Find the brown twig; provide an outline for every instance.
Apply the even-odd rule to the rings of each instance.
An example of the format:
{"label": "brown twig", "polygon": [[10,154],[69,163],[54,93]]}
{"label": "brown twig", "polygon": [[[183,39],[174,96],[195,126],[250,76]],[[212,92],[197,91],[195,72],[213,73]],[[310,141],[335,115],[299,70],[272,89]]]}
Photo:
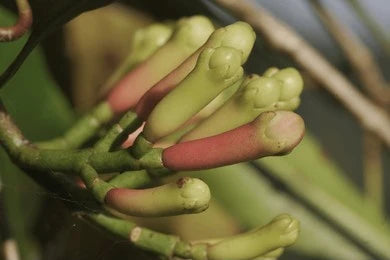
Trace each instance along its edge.
{"label": "brown twig", "polygon": [[347,3],[352,7],[355,12],[367,27],[370,31],[372,35],[380,45],[380,46],[387,55],[388,56],[390,56],[390,39],[387,34],[383,31],[381,27],[372,17],[372,16],[367,13],[364,8],[358,0],[347,0],[346,3]]}
{"label": "brown twig", "polygon": [[312,1],[308,1],[317,13],[322,22],[339,45],[349,61],[351,65],[366,91],[376,102],[383,106],[390,106],[390,90],[387,86],[387,83],[381,73],[381,69],[377,64],[371,52],[347,27],[342,24],[329,12],[326,9],[320,1],[316,0]]}
{"label": "brown twig", "polygon": [[4,42],[13,41],[19,38],[25,34],[30,28],[32,24],[33,19],[31,7],[30,6],[28,0],[16,0],[16,4],[18,9],[19,16],[18,20],[15,25],[7,27],[0,27],[0,42]]}
{"label": "brown twig", "polygon": [[364,128],[374,133],[383,140],[386,145],[390,147],[390,120],[386,112],[380,107],[374,104],[358,91],[356,87],[340,72],[333,66],[316,50],[297,34],[294,30],[284,23],[273,17],[270,13],[260,6],[245,0],[240,1],[232,0],[215,0],[217,3],[236,14],[239,18],[251,24],[268,42],[270,46],[289,55],[295,62],[312,75],[314,79],[333,95],[355,116]]}
{"label": "brown twig", "polygon": [[[390,102],[390,92],[383,76],[371,52],[354,34],[326,9],[320,1],[316,0],[308,1],[316,12],[326,28],[339,45],[368,94],[376,103],[387,109]],[[364,131],[363,136],[363,167],[365,191],[367,198],[375,202],[379,208],[383,208],[383,171],[381,153],[381,141],[369,131]]]}

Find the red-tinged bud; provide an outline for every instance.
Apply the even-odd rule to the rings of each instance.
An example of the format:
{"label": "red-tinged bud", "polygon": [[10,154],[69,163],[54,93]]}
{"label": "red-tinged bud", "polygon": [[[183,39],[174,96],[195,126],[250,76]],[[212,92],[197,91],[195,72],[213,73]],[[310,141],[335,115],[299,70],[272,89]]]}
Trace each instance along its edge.
{"label": "red-tinged bud", "polygon": [[107,100],[113,110],[116,114],[124,112],[130,109],[134,109],[139,100],[147,90],[148,90],[177,67],[200,47],[204,44],[214,30],[212,23],[206,17],[200,16],[192,16],[194,17],[184,18],[178,21],[176,28],[171,38],[145,61],[141,63],[120,80],[114,87],[110,93]]}
{"label": "red-tinged bud", "polygon": [[206,183],[205,183],[199,179],[194,178],[184,177],[175,182],[152,188],[139,190],[132,189],[116,188],[110,190],[105,197],[105,202],[107,206],[120,212],[127,215],[145,217],[151,217],[168,216],[192,213],[198,213],[207,209],[210,201],[210,191]]}
{"label": "red-tinged bud", "polygon": [[252,122],[218,135],[177,144],[165,149],[162,156],[164,166],[169,169],[174,171],[206,169],[218,167],[256,159],[267,156],[284,154],[288,153],[300,142],[303,137],[305,129],[303,119],[298,115],[292,112],[286,111],[264,112]]}
{"label": "red-tinged bud", "polygon": [[158,103],[174,88],[193,70],[196,64],[197,59],[202,49],[201,48],[193,54],[187,59],[178,67],[161,80],[144,94],[137,104],[135,110],[140,119],[146,120],[151,112]]}

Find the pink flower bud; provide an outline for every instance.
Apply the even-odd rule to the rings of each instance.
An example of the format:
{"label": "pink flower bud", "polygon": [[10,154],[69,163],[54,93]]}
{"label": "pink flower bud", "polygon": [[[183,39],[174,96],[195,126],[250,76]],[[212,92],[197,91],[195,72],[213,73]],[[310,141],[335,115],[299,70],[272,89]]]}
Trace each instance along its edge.
{"label": "pink flower bud", "polygon": [[169,169],[174,171],[207,169],[228,165],[272,155],[276,155],[288,153],[300,142],[303,137],[305,129],[303,119],[298,115],[292,112],[286,111],[264,112],[252,122],[218,135],[177,144],[165,149],[162,157],[164,166]]}

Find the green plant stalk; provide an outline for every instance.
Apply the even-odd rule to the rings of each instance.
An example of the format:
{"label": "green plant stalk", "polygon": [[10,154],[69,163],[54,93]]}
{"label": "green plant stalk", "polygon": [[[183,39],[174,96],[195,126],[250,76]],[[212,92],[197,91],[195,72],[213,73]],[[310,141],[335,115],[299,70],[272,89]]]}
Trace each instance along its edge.
{"label": "green plant stalk", "polygon": [[142,121],[138,119],[137,115],[131,111],[129,111],[122,117],[118,123],[114,124],[102,139],[101,139],[95,144],[94,149],[95,151],[102,152],[110,151],[113,147],[119,146],[127,139],[128,135],[134,131],[142,125]]}
{"label": "green plant stalk", "polygon": [[[289,245],[295,241],[297,233],[297,222],[290,217],[285,215],[278,216],[272,222],[261,228],[224,239],[215,244],[211,244],[199,242],[194,243],[183,241],[178,237],[164,234],[140,227],[133,223],[128,221],[118,219],[101,214],[90,214],[83,216],[114,234],[127,240],[136,246],[149,251],[171,258],[175,256],[187,259],[200,260],[212,260],[227,259],[237,260],[250,259],[259,256],[258,253],[263,253],[268,248],[274,248],[281,244]],[[271,235],[274,239],[266,239]],[[284,232],[287,232],[287,236],[283,236]]]}
{"label": "green plant stalk", "polygon": [[78,148],[91,138],[96,135],[103,125],[109,122],[113,117],[113,113],[110,107],[106,102],[102,102],[95,107],[92,111],[85,115],[76,122],[63,136],[46,141],[35,143],[36,146],[42,149],[73,149]]}
{"label": "green plant stalk", "polygon": [[114,188],[115,187],[106,182],[101,179],[96,171],[91,166],[86,164],[86,165],[82,166],[80,173],[80,176],[86,186],[90,191],[95,198],[97,200],[101,203],[104,203],[104,200],[107,193],[110,190]]}
{"label": "green plant stalk", "polygon": [[91,220],[95,223],[114,234],[121,237],[139,247],[145,250],[151,251],[158,254],[168,257],[172,257],[173,255],[184,256],[188,256],[188,253],[184,250],[185,246],[176,246],[179,244],[184,244],[189,247],[191,246],[183,242],[179,243],[179,238],[175,236],[168,235],[157,232],[144,228],[142,228],[133,223],[129,221],[122,220],[102,214],[88,214],[82,217]]}
{"label": "green plant stalk", "polygon": [[151,177],[146,170],[140,170],[138,171],[130,171],[124,172],[118,175],[111,179],[108,183],[113,186],[117,188],[124,188],[133,189],[143,187],[151,183],[153,179]]}

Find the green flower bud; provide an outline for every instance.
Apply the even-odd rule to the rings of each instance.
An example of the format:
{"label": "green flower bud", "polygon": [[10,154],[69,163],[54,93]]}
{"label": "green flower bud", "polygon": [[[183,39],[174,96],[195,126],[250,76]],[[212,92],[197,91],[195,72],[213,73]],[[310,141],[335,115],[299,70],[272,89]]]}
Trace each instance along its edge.
{"label": "green flower bud", "polygon": [[143,132],[146,139],[153,142],[171,133],[177,129],[209,103],[225,89],[233,84],[243,76],[243,69],[241,66],[240,52],[236,49],[225,47],[209,48],[203,50],[193,71],[155,107],[148,118]]}
{"label": "green flower bud", "polygon": [[105,197],[105,202],[107,206],[124,214],[135,216],[149,217],[168,216],[192,213],[198,213],[207,209],[211,198],[210,191],[206,183],[205,183],[199,179],[194,178],[184,177],[173,183],[166,184],[158,187],[140,190],[117,188],[112,189],[108,191]]}
{"label": "green flower bud", "polygon": [[272,250],[274,250],[294,244],[297,239],[299,230],[299,222],[287,214],[283,214],[273,219],[269,224],[254,230],[228,238],[222,240],[208,247],[207,252],[207,256],[209,260],[224,260],[228,259],[243,260],[252,259],[262,255]]}
{"label": "green flower bud", "polygon": [[194,17],[184,18],[177,23],[174,31],[172,37],[146,60],[140,64],[121,79],[108,95],[107,100],[114,113],[118,114],[134,108],[142,96],[152,87],[176,68],[208,40],[209,35],[213,32],[214,28],[211,22],[206,17],[200,16],[192,16]]}
{"label": "green flower bud", "polygon": [[273,78],[270,78],[254,76],[249,80],[244,85],[242,89],[238,95],[238,102],[243,103],[248,106],[249,105],[253,107],[253,109],[263,109],[271,106],[276,103],[279,99],[281,86],[277,80]]}
{"label": "green flower bud", "polygon": [[275,67],[271,67],[267,69],[263,74],[264,77],[272,77],[273,75],[279,71],[279,69]]}
{"label": "green flower bud", "polygon": [[166,43],[171,36],[173,31],[173,26],[165,24],[160,23],[156,23],[137,30],[134,36],[132,43],[132,52],[129,58],[129,63],[134,64],[141,62],[147,58],[160,47]]}
{"label": "green flower bud", "polygon": [[241,52],[242,64],[245,63],[253,47],[254,42],[256,38],[256,34],[250,25],[244,22],[240,21],[222,28],[216,30],[210,37],[206,44],[207,47],[212,47],[214,48],[222,46],[229,47],[239,50]]}
{"label": "green flower bud", "polygon": [[281,92],[280,99],[282,101],[286,101],[296,97],[299,96],[302,91],[303,87],[303,80],[300,74],[296,69],[292,68],[287,68],[281,70],[273,75],[272,77],[281,81],[283,85]]}
{"label": "green flower bud", "polygon": [[177,23],[175,32],[171,39],[181,43],[182,47],[188,47],[192,52],[206,42],[210,35],[214,30],[213,26],[211,25],[210,21],[207,17],[198,15],[196,16],[188,17],[180,19]]}
{"label": "green flower bud", "polygon": [[[303,81],[297,70],[290,68],[279,70],[276,68],[270,68],[265,72],[263,77],[256,75],[250,75],[244,80],[238,92],[227,102],[215,112],[183,137],[180,141],[187,141],[209,136],[216,135],[235,128],[252,121],[261,113],[266,111],[283,110],[293,110],[297,108],[300,102],[299,96],[303,87]],[[227,114],[231,120],[226,120]]]}

